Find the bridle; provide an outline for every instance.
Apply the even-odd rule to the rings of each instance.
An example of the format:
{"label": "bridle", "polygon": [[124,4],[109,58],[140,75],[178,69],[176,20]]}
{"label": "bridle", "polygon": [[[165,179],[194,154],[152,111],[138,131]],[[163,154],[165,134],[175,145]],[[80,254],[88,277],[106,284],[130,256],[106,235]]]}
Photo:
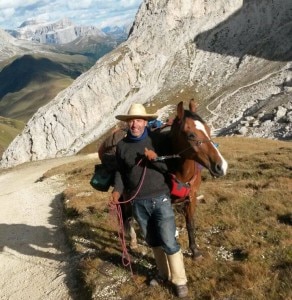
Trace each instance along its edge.
{"label": "bridle", "polygon": [[[208,138],[204,139],[200,139],[196,138],[196,134],[192,132],[188,132],[190,133],[186,133],[187,139],[187,141],[192,142],[193,144],[180,152],[179,154],[184,152],[192,148],[194,147],[192,146],[196,146],[198,147],[205,143],[211,142],[217,149],[218,146],[212,139]],[[181,120],[178,121],[178,125],[180,126],[180,130],[183,131],[182,129],[185,123],[185,118],[183,121]],[[200,121],[203,125],[204,123],[205,122],[199,119],[191,118],[195,121]]]}
{"label": "bridle", "polygon": [[[195,138],[195,134],[191,133],[189,134],[187,134],[187,140],[191,142],[194,142],[195,144],[195,146],[199,146],[203,144],[204,143],[210,142],[214,144],[215,144],[212,139],[197,139]],[[192,147],[191,145],[190,147]]]}
{"label": "bridle", "polygon": [[[182,150],[176,154],[170,155],[159,156],[154,159],[154,161],[162,161],[168,159],[177,158],[181,158],[181,154],[191,149],[193,149],[194,145],[192,145]],[[199,147],[200,146],[204,143],[210,142],[211,143],[216,147],[219,146],[211,139],[196,139],[195,140],[194,135],[190,136],[192,137],[188,136],[187,140],[193,142],[195,142],[195,146]]]}

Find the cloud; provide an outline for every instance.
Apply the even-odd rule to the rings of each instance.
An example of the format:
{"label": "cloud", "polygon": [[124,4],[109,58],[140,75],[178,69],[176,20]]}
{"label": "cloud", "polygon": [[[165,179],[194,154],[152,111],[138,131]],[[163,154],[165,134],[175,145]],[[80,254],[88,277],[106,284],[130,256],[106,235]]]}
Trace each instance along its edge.
{"label": "cloud", "polygon": [[5,18],[9,18],[14,15],[15,11],[15,9],[13,8],[5,8],[7,9],[2,9],[0,12],[0,18],[7,19]]}
{"label": "cloud", "polygon": [[56,21],[66,17],[70,19],[76,24],[91,25],[102,27],[110,25],[122,25],[134,20],[134,18],[139,6],[143,0],[70,0],[0,0],[0,27],[6,29],[13,29],[21,25],[25,21],[32,19],[42,19],[50,21]]}
{"label": "cloud", "polygon": [[67,0],[67,4],[68,8],[73,10],[80,9],[90,8],[92,5],[93,0],[92,2],[92,0],[88,0],[76,1],[69,0],[68,2]]}
{"label": "cloud", "polygon": [[135,7],[141,3],[141,1],[133,0],[123,0],[119,1],[121,6],[126,7]]}
{"label": "cloud", "polygon": [[15,8],[16,9],[22,7],[28,7],[32,5],[36,4],[43,1],[35,0],[1,0],[0,3],[0,7],[1,11],[3,9]]}

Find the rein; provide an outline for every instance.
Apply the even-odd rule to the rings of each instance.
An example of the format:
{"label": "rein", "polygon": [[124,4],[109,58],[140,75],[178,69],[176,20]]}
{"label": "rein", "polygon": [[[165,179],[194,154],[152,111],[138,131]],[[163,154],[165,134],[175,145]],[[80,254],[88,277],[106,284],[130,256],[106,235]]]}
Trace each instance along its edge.
{"label": "rein", "polygon": [[177,154],[170,155],[158,156],[154,159],[152,160],[155,161],[163,161],[169,159],[177,158],[181,158],[180,154],[192,148],[192,146],[191,146],[189,147],[188,147],[185,149],[181,151]]}
{"label": "rein", "polygon": [[[134,276],[131,263],[131,259],[127,249],[125,233],[124,228],[123,216],[122,213],[121,204],[125,204],[130,202],[136,197],[140,190],[143,184],[145,178],[146,170],[147,169],[146,164],[145,164],[141,178],[137,189],[134,195],[128,199],[123,201],[119,201],[118,203],[111,202],[109,203],[110,209],[110,214],[113,215],[115,214],[117,216],[119,229],[118,234],[120,242],[122,249],[122,262],[125,267],[129,266],[131,273],[132,277]],[[142,162],[142,158],[137,164],[138,165]]]}

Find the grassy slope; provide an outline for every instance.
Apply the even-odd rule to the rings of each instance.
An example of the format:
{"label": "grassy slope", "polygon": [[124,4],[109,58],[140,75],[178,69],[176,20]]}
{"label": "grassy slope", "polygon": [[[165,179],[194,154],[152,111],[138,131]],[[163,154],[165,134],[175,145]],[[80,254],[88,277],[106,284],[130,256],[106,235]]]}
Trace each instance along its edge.
{"label": "grassy slope", "polygon": [[[291,299],[292,284],[291,203],[292,181],[291,177],[292,163],[292,143],[269,140],[233,137],[215,139],[219,142],[221,151],[229,163],[229,173],[225,178],[213,179],[204,169],[201,190],[205,197],[205,201],[198,204],[196,215],[197,241],[205,259],[195,262],[188,256],[187,237],[184,220],[179,206],[175,206],[178,229],[180,229],[179,241],[185,254],[185,262],[189,281],[190,299],[255,299],[259,300],[270,299]],[[89,182],[94,167],[85,163],[76,163],[49,171],[46,176],[65,172],[68,185],[64,193],[64,203],[66,214],[65,224],[69,238],[75,251],[80,254],[78,266],[82,272],[86,287],[95,299],[110,299],[116,294],[123,299],[159,299],[175,299],[169,287],[149,288],[146,283],[147,276],[153,271],[153,259],[149,250],[140,240],[141,245],[137,251],[131,253],[134,276],[132,281],[129,268],[122,265],[121,252],[115,221],[109,214],[108,201],[109,194],[96,191],[90,187]]]}
{"label": "grassy slope", "polygon": [[0,156],[17,134],[21,132],[25,124],[39,108],[45,105],[50,101],[61,91],[68,87],[78,75],[87,70],[94,62],[81,55],[72,55],[57,53],[48,53],[45,55],[28,55],[21,57],[7,60],[5,63],[1,63],[0,81],[1,85],[0,92],[3,96],[0,100],[0,113],[1,117],[0,122]]}
{"label": "grassy slope", "polygon": [[1,157],[4,150],[5,149],[6,149],[9,144],[16,136],[18,134],[21,132],[25,125],[23,122],[11,119],[5,118],[4,118],[0,116],[0,157]]}
{"label": "grassy slope", "polygon": [[16,58],[2,69],[0,73],[0,84],[1,82],[0,95],[1,99],[0,104],[0,110],[2,116],[21,120],[26,122],[40,107],[46,104],[50,101],[61,91],[70,85],[76,77],[87,70],[95,62],[81,55],[70,55],[49,53],[42,55],[26,55]]}
{"label": "grassy slope", "polygon": [[3,97],[2,102],[2,110],[8,115],[18,120],[23,120],[21,121],[27,122],[37,110],[41,107],[45,105],[52,99],[61,91],[69,86],[73,81],[70,77],[64,76],[60,76],[53,78],[51,76],[43,83],[32,82],[18,92],[16,92],[7,96]]}

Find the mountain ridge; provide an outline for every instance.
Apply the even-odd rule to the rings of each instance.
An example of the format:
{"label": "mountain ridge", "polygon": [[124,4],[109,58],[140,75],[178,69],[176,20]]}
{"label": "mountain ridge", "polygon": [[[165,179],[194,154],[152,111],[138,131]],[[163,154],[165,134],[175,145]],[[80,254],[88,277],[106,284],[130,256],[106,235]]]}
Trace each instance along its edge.
{"label": "mountain ridge", "polygon": [[11,30],[6,30],[10,35],[18,39],[31,41],[43,44],[63,45],[74,41],[79,38],[89,36],[93,36],[100,39],[109,38],[115,36],[115,39],[121,40],[125,40],[127,36],[127,32],[121,28],[116,28],[113,32],[109,26],[105,31],[101,30],[94,26],[82,25],[77,25],[72,22],[69,18],[64,18],[54,22],[50,22],[37,20],[29,20],[22,23],[17,29]]}

